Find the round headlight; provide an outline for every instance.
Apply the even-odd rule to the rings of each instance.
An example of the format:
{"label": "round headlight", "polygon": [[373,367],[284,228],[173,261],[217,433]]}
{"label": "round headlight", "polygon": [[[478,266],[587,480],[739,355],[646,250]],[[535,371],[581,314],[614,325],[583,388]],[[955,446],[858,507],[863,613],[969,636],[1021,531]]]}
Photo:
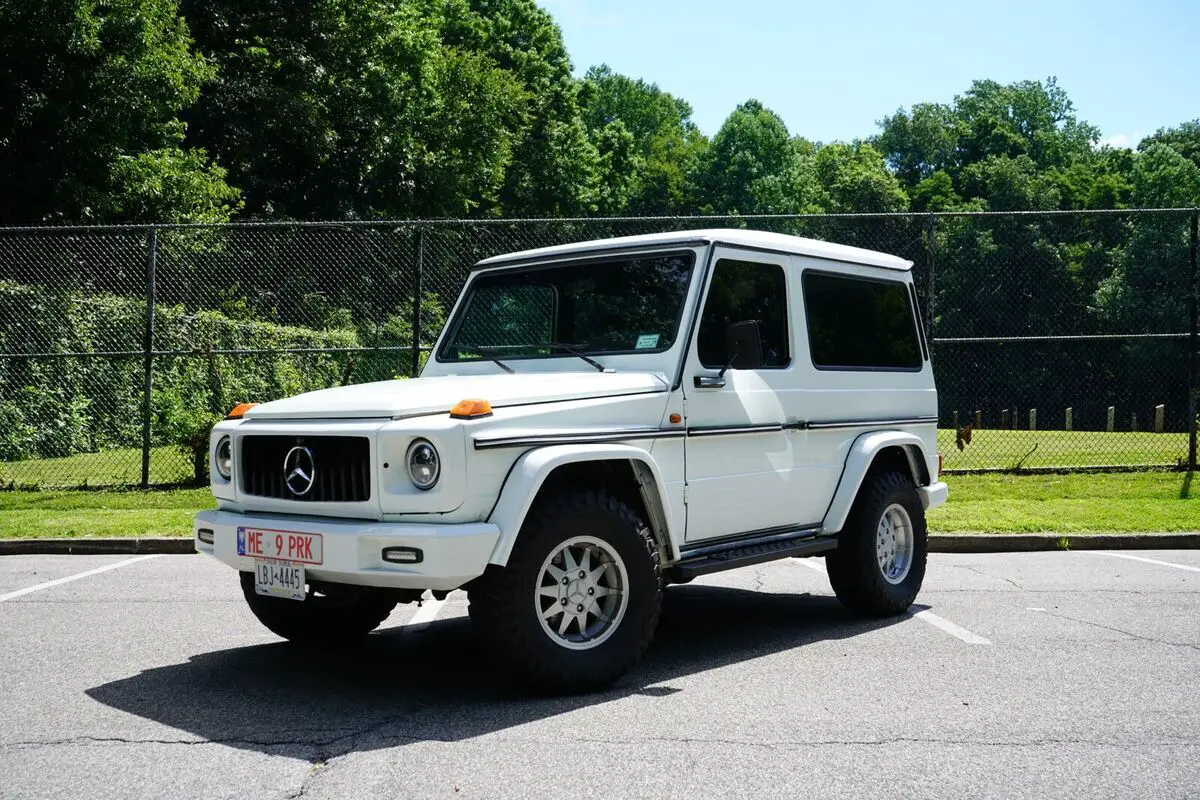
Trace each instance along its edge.
{"label": "round headlight", "polygon": [[218,442],[215,450],[214,465],[218,474],[225,480],[230,480],[233,466],[232,445],[230,436],[224,436]]}
{"label": "round headlight", "polygon": [[432,489],[440,477],[440,460],[436,448],[428,441],[424,439],[415,439],[407,450],[407,466],[410,478],[415,487],[422,490]]}

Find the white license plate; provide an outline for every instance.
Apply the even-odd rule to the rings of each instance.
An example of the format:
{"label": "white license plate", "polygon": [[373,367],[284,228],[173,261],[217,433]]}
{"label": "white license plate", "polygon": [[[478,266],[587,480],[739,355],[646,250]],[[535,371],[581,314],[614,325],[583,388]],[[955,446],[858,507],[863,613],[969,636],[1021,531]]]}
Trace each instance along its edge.
{"label": "white license plate", "polygon": [[301,564],[255,559],[255,589],[258,594],[300,601],[305,600],[305,567]]}
{"label": "white license plate", "polygon": [[323,542],[321,534],[307,534],[280,530],[237,527],[237,551],[240,556],[313,565],[323,564]]}

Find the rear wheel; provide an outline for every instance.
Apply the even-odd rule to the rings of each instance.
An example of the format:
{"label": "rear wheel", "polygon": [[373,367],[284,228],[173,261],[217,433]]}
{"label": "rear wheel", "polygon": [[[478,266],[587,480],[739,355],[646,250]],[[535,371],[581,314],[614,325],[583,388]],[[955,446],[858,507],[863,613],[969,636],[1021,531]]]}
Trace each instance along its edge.
{"label": "rear wheel", "polygon": [[903,613],[914,601],[922,585],[927,559],[927,533],[924,511],[910,477],[902,472],[889,471],[871,474],[862,486],[845,526],[838,538],[838,548],[826,557],[827,569],[832,587],[840,601],[854,612],[867,616],[888,616]]}
{"label": "rear wheel", "polygon": [[487,650],[517,680],[538,691],[573,692],[598,690],[618,679],[642,656],[653,635],[661,608],[662,580],[657,547],[645,524],[629,506],[614,497],[594,492],[575,492],[542,503],[530,513],[505,567],[493,567],[469,587],[470,615]]}
{"label": "rear wheel", "polygon": [[274,633],[292,642],[307,645],[345,644],[361,639],[380,625],[396,606],[396,597],[387,591],[366,587],[336,584],[309,585],[305,599],[298,601],[261,595],[256,592],[254,573],[244,572],[240,574],[243,595],[252,612],[261,623]]}

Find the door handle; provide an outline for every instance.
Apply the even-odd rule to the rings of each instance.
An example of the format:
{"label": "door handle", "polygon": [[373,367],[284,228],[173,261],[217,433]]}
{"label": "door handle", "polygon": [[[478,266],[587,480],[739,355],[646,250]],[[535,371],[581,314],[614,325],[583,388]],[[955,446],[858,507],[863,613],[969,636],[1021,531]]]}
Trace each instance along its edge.
{"label": "door handle", "polygon": [[726,384],[726,379],[721,375],[716,376],[696,375],[694,378],[694,385],[696,388],[707,389],[724,388]]}

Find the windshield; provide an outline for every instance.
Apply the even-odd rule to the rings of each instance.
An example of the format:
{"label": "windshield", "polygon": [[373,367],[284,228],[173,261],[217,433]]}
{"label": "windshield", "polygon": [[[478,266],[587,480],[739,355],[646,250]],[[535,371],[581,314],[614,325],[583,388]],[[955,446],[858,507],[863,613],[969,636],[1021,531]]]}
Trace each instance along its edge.
{"label": "windshield", "polygon": [[472,281],[458,315],[450,322],[450,333],[438,355],[440,361],[467,361],[485,358],[508,360],[526,358],[632,353],[664,352],[675,343],[694,263],[693,252],[670,254],[556,265],[485,274]]}

